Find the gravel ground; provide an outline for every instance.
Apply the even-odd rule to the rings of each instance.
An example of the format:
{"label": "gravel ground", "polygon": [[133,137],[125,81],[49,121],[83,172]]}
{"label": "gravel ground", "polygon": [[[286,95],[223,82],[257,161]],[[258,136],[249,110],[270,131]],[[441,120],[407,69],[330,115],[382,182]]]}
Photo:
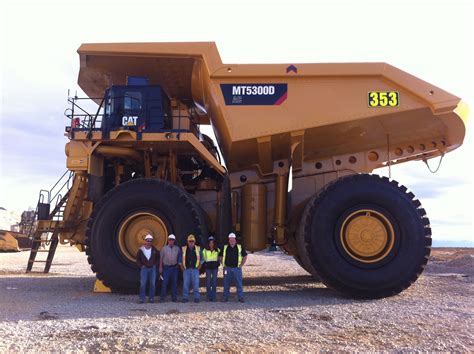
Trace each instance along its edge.
{"label": "gravel ground", "polygon": [[84,254],[71,247],[60,246],[49,275],[24,274],[29,252],[0,253],[0,351],[139,351],[305,351],[328,350],[357,351],[451,351],[472,352],[474,348],[473,324],[474,264],[474,249],[436,249],[426,271],[412,287],[398,296],[374,301],[347,299],[316,282],[289,257],[279,252],[251,254],[244,269],[246,304],[237,303],[234,296],[228,303],[175,303],[137,304],[137,296],[114,294],[95,294],[91,291],[95,278],[89,267]]}

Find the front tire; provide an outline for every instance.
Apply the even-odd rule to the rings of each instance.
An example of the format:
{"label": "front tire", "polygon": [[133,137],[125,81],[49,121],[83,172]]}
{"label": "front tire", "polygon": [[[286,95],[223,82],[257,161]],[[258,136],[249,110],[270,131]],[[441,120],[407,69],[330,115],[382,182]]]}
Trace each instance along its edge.
{"label": "front tire", "polygon": [[103,283],[117,292],[136,292],[139,287],[139,269],[135,262],[135,257],[146,233],[151,233],[154,237],[153,245],[159,250],[165,245],[167,237],[171,232],[177,236],[176,246],[184,245],[187,234],[193,233],[197,239],[197,244],[202,243],[203,238],[207,236],[207,226],[196,202],[188,193],[174,185],[164,181],[152,179],[138,179],[126,182],[108,192],[95,206],[86,231],[86,253],[92,269]]}
{"label": "front tire", "polygon": [[422,272],[427,262],[431,248],[431,231],[425,211],[413,194],[395,181],[375,175],[359,174],[340,178],[329,184],[308,202],[302,221],[304,244],[314,269],[324,283],[335,290],[355,298],[379,298],[394,295],[409,287]]}

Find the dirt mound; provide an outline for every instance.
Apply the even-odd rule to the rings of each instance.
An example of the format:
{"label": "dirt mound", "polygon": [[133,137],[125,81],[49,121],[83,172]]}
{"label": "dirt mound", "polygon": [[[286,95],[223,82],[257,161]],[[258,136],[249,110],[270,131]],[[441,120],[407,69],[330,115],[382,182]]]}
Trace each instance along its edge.
{"label": "dirt mound", "polygon": [[470,267],[474,267],[474,255],[464,255],[460,257],[450,260],[445,263],[446,266],[455,267],[464,267],[468,266]]}
{"label": "dirt mound", "polygon": [[426,270],[429,273],[442,275],[451,274],[455,274],[464,275],[470,277],[474,277],[474,249],[470,248],[458,248],[446,249],[434,249]]}

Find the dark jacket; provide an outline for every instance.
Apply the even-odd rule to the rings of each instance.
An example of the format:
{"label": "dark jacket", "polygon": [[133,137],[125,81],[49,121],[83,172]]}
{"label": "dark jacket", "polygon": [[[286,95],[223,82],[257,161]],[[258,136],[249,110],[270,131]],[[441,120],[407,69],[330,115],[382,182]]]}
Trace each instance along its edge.
{"label": "dark jacket", "polygon": [[143,266],[150,268],[154,266],[159,266],[160,256],[160,254],[158,250],[153,246],[152,245],[151,250],[152,250],[150,259],[148,260],[140,248],[138,252],[137,251],[136,261],[137,265],[141,268]]}

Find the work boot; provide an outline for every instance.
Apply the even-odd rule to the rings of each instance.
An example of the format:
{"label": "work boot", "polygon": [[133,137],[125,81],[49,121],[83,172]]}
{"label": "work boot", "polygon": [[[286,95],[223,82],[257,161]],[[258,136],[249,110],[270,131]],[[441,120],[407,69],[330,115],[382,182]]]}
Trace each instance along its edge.
{"label": "work boot", "polygon": [[222,297],[221,302],[227,302],[228,300],[228,298],[223,298]]}
{"label": "work boot", "polygon": [[199,303],[200,301],[200,299],[194,299],[194,303]]}
{"label": "work boot", "polygon": [[244,303],[245,302],[244,298],[240,298],[238,300],[240,303]]}
{"label": "work boot", "polygon": [[188,299],[182,299],[182,303],[187,303],[188,301]]}
{"label": "work boot", "polygon": [[149,303],[154,303],[154,299],[152,298],[150,298],[149,301]]}
{"label": "work boot", "polygon": [[177,298],[172,298],[172,302],[177,302]]}
{"label": "work boot", "polygon": [[140,299],[138,302],[138,304],[143,304],[144,302],[144,301]]}

